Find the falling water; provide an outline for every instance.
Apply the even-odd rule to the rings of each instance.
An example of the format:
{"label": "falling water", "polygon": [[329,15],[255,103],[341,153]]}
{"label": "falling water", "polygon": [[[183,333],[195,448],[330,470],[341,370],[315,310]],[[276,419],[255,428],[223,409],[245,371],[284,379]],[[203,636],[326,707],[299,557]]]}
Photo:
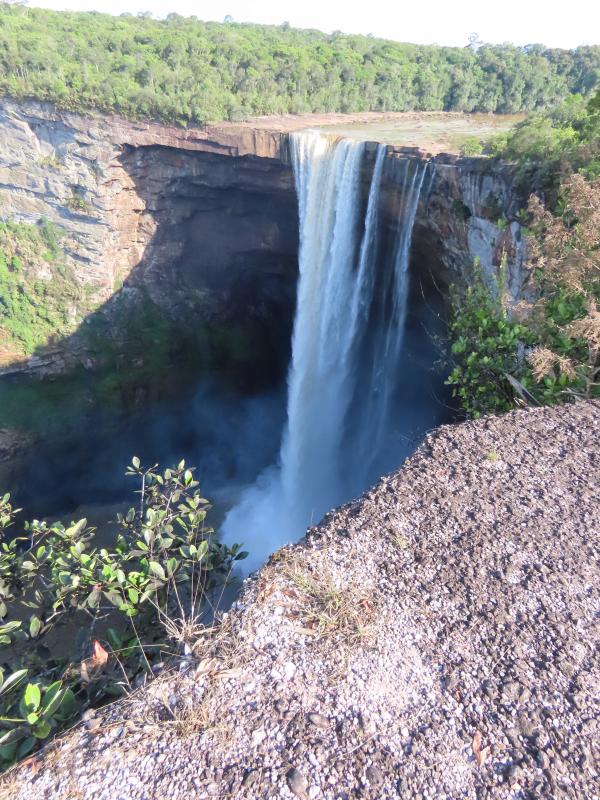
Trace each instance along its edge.
{"label": "falling water", "polygon": [[394,401],[402,381],[399,365],[404,331],[409,282],[409,262],[412,233],[427,164],[407,159],[403,162],[402,191],[399,203],[401,217],[394,243],[385,242],[379,217],[380,191],[386,146],[378,146],[366,206],[361,188],[361,175],[365,160],[366,143],[343,139],[336,140],[311,131],[291,134],[291,149],[300,213],[300,275],[288,386],[287,423],[282,442],[279,465],[263,474],[225,519],[225,539],[245,540],[254,556],[251,567],[258,565],[267,551],[301,534],[308,524],[318,521],[325,512],[367,486],[376,476],[384,451],[394,450]]}

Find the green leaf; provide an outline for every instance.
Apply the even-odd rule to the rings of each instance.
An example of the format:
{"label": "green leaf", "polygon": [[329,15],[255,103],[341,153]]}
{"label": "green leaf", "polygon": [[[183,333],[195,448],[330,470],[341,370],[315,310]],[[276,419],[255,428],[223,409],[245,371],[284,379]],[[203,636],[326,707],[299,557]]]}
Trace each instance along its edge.
{"label": "green leaf", "polygon": [[175,557],[168,559],[167,564],[167,568],[169,576],[170,577],[172,576],[176,569],[179,563]]}
{"label": "green leaf", "polygon": [[209,546],[209,544],[207,540],[203,540],[200,544],[198,548],[198,560],[200,560],[207,554]]}
{"label": "green leaf", "polygon": [[33,683],[29,683],[25,689],[24,700],[25,705],[28,710],[36,711],[39,707],[41,700],[41,692],[39,686]]}
{"label": "green leaf", "polygon": [[4,747],[20,741],[27,735],[28,729],[24,726],[19,726],[14,728],[13,728],[0,736],[0,747]]}
{"label": "green leaf", "polygon": [[0,696],[4,695],[18,686],[28,675],[28,669],[21,669],[13,673],[4,681],[0,687]]}
{"label": "green leaf", "polygon": [[130,601],[135,605],[137,605],[139,601],[139,593],[135,588],[131,587],[127,589],[127,593]]}
{"label": "green leaf", "polygon": [[38,721],[39,719],[39,715],[35,712],[32,712],[28,713],[26,718],[28,723],[31,725],[35,725]]}
{"label": "green leaf", "polygon": [[112,628],[108,628],[106,635],[111,646],[115,650],[120,650],[123,646],[123,639],[120,633],[116,629]]}
{"label": "green leaf", "polygon": [[60,707],[55,713],[56,719],[65,720],[71,717],[77,709],[77,702],[75,696],[70,688],[65,688]]}
{"label": "green leaf", "polygon": [[62,681],[57,681],[50,685],[44,694],[41,712],[42,716],[46,717],[50,717],[59,709],[62,702],[63,702],[66,691],[62,686]]}
{"label": "green leaf", "polygon": [[0,626],[0,634],[6,635],[20,628],[22,624],[20,621],[10,621]]}
{"label": "green leaf", "polygon": [[36,740],[35,738],[30,736],[25,739],[20,745],[17,752],[17,758],[21,759],[29,753],[30,753],[34,746],[35,746]]}
{"label": "green leaf", "polygon": [[99,605],[101,598],[103,592],[99,589],[94,589],[88,596],[86,600],[87,605],[92,609],[96,609]]}
{"label": "green leaf", "polygon": [[133,467],[137,470],[139,470],[140,466],[140,461],[139,457],[135,456],[132,459],[132,463]]}
{"label": "green leaf", "polygon": [[78,521],[72,525],[65,531],[65,535],[74,538],[80,534],[85,528],[87,524],[87,519],[83,518]]}
{"label": "green leaf", "polygon": [[34,736],[38,739],[43,739],[47,738],[50,734],[52,730],[52,724],[47,720],[40,720],[37,725],[33,728],[33,732]]}
{"label": "green leaf", "polygon": [[162,580],[165,580],[166,578],[165,572],[162,566],[158,562],[154,561],[150,561],[148,565],[150,572]]}
{"label": "green leaf", "polygon": [[111,590],[109,591],[104,591],[103,593],[107,600],[113,605],[119,607],[122,602],[122,598],[119,592]]}
{"label": "green leaf", "polygon": [[37,638],[42,628],[42,623],[40,619],[36,615],[32,615],[30,619],[29,628],[29,634],[31,638]]}
{"label": "green leaf", "polygon": [[11,764],[15,759],[17,748],[17,743],[13,743],[5,746],[0,746],[0,761],[3,760]]}

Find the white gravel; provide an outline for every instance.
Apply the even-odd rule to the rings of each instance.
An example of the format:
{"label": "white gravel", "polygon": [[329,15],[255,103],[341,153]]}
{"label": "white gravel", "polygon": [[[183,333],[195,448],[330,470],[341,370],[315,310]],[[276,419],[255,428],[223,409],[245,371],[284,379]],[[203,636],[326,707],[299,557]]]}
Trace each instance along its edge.
{"label": "white gravel", "polygon": [[600,492],[600,403],[583,403],[568,407],[531,410],[438,430],[399,471],[386,477],[368,494],[332,513],[300,545],[279,551],[247,587],[210,647],[201,642],[180,670],[161,677],[139,694],[100,713],[101,726],[86,722],[37,760],[9,774],[0,787],[0,796],[14,800],[194,800],[202,798],[303,798],[331,800],[403,798],[600,799],[599,760],[600,666],[598,652]]}

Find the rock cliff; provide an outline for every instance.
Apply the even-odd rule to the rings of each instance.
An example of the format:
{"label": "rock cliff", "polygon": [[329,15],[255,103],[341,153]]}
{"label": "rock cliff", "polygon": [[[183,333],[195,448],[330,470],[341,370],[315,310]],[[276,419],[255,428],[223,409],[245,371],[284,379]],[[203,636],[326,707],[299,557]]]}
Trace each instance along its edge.
{"label": "rock cliff", "polygon": [[[0,101],[0,206],[4,218],[32,222],[45,218],[63,228],[66,259],[86,299],[71,315],[79,323],[92,311],[105,306],[108,311],[116,293],[132,296],[141,289],[171,316],[189,325],[203,321],[259,329],[261,339],[273,342],[279,359],[285,361],[287,344],[293,315],[298,243],[297,206],[288,148],[288,131],[314,124],[314,117],[288,117],[186,130],[154,123],[130,122],[119,118],[96,115],[80,117],[38,102]],[[523,279],[521,230],[516,215],[518,207],[509,171],[481,158],[469,159],[389,146],[384,171],[383,212],[392,231],[398,217],[399,184],[405,174],[398,166],[407,158],[431,161],[415,229],[413,252],[414,269],[443,280],[466,276],[475,256],[490,275],[497,268],[503,251],[507,254],[510,292],[518,296]],[[51,371],[86,358],[80,347],[65,361],[65,347],[59,344],[24,362],[3,365],[10,370]]]}

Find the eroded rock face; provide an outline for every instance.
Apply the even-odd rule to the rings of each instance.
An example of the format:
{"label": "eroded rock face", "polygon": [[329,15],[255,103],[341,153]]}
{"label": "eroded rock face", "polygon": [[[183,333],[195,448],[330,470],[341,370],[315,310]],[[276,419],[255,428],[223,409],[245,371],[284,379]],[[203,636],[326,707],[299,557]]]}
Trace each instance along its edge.
{"label": "eroded rock face", "polygon": [[[0,206],[5,217],[33,223],[44,217],[63,228],[66,257],[78,283],[85,288],[85,306],[73,311],[81,319],[98,307],[111,311],[111,300],[118,291],[134,299],[141,289],[170,316],[186,325],[215,324],[250,332],[256,340],[273,348],[273,360],[284,363],[288,355],[297,277],[298,223],[297,204],[287,138],[291,129],[310,125],[310,119],[269,120],[185,130],[156,123],[129,122],[115,117],[92,115],[85,117],[59,111],[47,104],[0,101]],[[413,237],[413,269],[443,282],[468,279],[473,261],[477,256],[486,275],[493,275],[506,251],[509,291],[516,297],[523,284],[523,245],[510,173],[485,160],[431,155],[414,148],[388,147],[384,171],[381,213],[392,236],[400,213],[401,182],[406,173],[399,167],[407,158],[429,160]],[[88,357],[77,337],[7,371],[61,372]],[[365,190],[370,178],[367,160]]]}
{"label": "eroded rock face", "polygon": [[[47,104],[0,102],[0,203],[6,218],[33,223],[44,217],[63,229],[66,259],[79,284],[86,287],[86,307],[79,309],[79,318],[107,303],[122,286],[129,297],[142,287],[159,307],[183,321],[257,326],[259,339],[272,339],[283,359],[291,327],[297,271],[297,212],[292,172],[285,157],[286,134],[225,125],[217,129],[187,130],[151,123],[132,123],[119,119],[94,115],[85,118],[57,111]],[[65,370],[86,357],[72,340],[62,348],[34,358],[3,372],[28,371],[42,375]]]}
{"label": "eroded rock face", "polygon": [[131,285],[144,287],[153,301],[179,319],[189,318],[243,329],[248,326],[271,337],[274,349],[287,352],[293,314],[297,273],[298,229],[297,205],[291,169],[284,161],[253,156],[233,157],[180,150],[161,146],[135,147],[127,146],[120,161],[133,181],[156,228],[138,266],[130,276]]}
{"label": "eroded rock face", "polygon": [[[521,225],[517,215],[523,203],[514,187],[511,168],[496,165],[486,159],[441,155],[430,157],[425,153],[390,148],[383,176],[383,213],[390,231],[394,231],[399,217],[403,185],[408,178],[404,165],[406,159],[427,159],[429,163],[424,178],[412,239],[412,272],[425,280],[431,278],[443,285],[451,282],[468,283],[471,278],[473,263],[477,260],[485,277],[493,283],[499,274],[500,266],[504,257],[506,266],[506,288],[512,298],[517,299],[523,291],[528,271],[524,268],[525,248]],[[412,177],[413,171],[409,169],[408,180]]]}

